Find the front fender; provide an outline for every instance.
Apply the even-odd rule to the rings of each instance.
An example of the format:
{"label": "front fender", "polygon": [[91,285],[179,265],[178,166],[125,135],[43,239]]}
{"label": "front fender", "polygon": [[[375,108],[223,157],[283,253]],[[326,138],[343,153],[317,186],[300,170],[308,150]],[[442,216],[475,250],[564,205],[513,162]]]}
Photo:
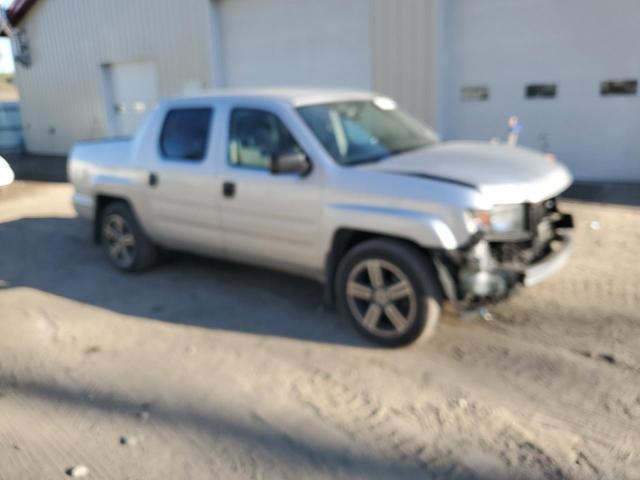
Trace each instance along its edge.
{"label": "front fender", "polygon": [[336,231],[343,228],[407,239],[425,248],[450,250],[454,250],[462,246],[469,241],[470,235],[466,230],[457,225],[452,228],[451,223],[436,214],[405,209],[376,206],[369,206],[339,203],[330,204],[327,212],[328,220],[333,225],[331,230]]}

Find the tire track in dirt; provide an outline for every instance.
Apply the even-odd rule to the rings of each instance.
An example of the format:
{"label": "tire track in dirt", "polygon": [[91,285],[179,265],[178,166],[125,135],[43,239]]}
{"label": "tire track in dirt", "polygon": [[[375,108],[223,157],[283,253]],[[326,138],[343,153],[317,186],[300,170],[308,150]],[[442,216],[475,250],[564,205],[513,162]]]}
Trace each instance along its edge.
{"label": "tire track in dirt", "polygon": [[[608,361],[585,358],[582,354],[563,348],[549,349],[548,345],[517,339],[515,335],[506,336],[501,332],[479,325],[466,328],[473,328],[473,343],[469,343],[467,332],[451,331],[456,339],[447,346],[448,350],[468,371],[493,372],[489,377],[498,378],[507,383],[514,386],[531,398],[541,401],[547,398],[557,402],[569,412],[575,409],[592,423],[594,415],[607,413],[606,425],[613,423],[619,428],[629,428],[628,419],[640,416],[640,406],[630,389],[627,402],[623,402],[616,387],[620,385],[640,384],[640,373],[636,369],[625,366],[613,365]],[[596,395],[601,395],[618,407],[625,406],[617,412],[612,408],[599,412],[593,408],[591,400]],[[598,408],[602,408],[603,402],[598,402]],[[582,407],[583,402],[591,407]],[[615,413],[622,413],[617,418]]]}
{"label": "tire track in dirt", "polygon": [[[61,477],[65,470],[80,463],[91,465],[92,477],[106,479],[110,478],[109,470],[106,466],[101,456],[93,455],[85,446],[84,442],[80,442],[59,420],[59,415],[70,413],[59,404],[54,412],[43,412],[48,404],[29,399],[18,391],[11,394],[14,405],[14,411],[20,411],[19,419],[20,425],[12,425],[10,420],[6,425],[11,437],[25,447],[20,449],[29,457],[28,468],[21,474],[21,478],[48,478],[52,476],[52,472],[58,472]],[[45,425],[50,434],[45,435],[40,429]],[[34,470],[41,473],[33,475]]]}
{"label": "tire track in dirt", "polygon": [[426,456],[427,447],[414,435],[402,431],[399,425],[395,426],[387,408],[366,392],[359,392],[336,379],[332,374],[315,368],[309,376],[302,376],[294,383],[292,390],[301,402],[313,411],[316,416],[330,423],[356,442],[360,448],[372,451],[383,458],[393,458],[412,461],[421,467],[432,478],[437,478],[427,461],[421,464],[420,454]]}
{"label": "tire track in dirt", "polygon": [[[302,403],[315,412],[317,416],[341,429],[363,448],[373,451],[384,458],[392,458],[416,465],[430,478],[473,478],[478,472],[499,475],[509,470],[511,478],[526,478],[536,472],[542,478],[563,480],[576,477],[569,476],[563,472],[559,462],[532,439],[522,427],[512,428],[513,418],[504,417],[493,410],[468,400],[460,403],[436,398],[412,405],[390,406],[382,402],[370,393],[349,386],[327,371],[316,369],[311,376],[298,378],[292,390]],[[459,439],[464,439],[470,453],[467,459],[460,451]],[[497,437],[482,436],[480,426],[488,427],[487,432],[499,432]]]}
{"label": "tire track in dirt", "polygon": [[[631,370],[617,368],[607,362],[597,362],[561,348],[551,350],[546,346],[513,338],[502,338],[503,334],[479,325],[472,328],[472,336],[458,329],[451,330],[452,338],[443,354],[458,360],[453,367],[460,382],[484,396],[486,400],[516,412],[525,423],[552,431],[561,436],[565,434],[582,440],[572,446],[574,462],[585,478],[593,478],[593,465],[610,463],[608,459],[594,453],[604,448],[623,463],[630,463],[630,453],[640,450],[640,426],[637,419],[640,405],[634,398],[633,388],[620,391],[620,385],[629,387],[640,383],[640,376]],[[607,476],[600,472],[597,478],[626,478],[624,474]],[[494,392],[510,392],[506,395],[496,397]]]}

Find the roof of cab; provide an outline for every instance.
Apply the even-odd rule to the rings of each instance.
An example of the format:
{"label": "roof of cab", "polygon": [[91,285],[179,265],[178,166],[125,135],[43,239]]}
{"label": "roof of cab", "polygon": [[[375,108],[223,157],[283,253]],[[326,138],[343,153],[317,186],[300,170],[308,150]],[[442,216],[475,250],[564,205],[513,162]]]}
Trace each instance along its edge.
{"label": "roof of cab", "polygon": [[223,89],[215,90],[189,95],[171,98],[166,101],[170,103],[182,100],[209,99],[249,99],[272,100],[289,103],[294,106],[299,106],[342,101],[365,100],[373,98],[375,94],[371,92],[341,89],[296,88],[243,88],[241,89]]}

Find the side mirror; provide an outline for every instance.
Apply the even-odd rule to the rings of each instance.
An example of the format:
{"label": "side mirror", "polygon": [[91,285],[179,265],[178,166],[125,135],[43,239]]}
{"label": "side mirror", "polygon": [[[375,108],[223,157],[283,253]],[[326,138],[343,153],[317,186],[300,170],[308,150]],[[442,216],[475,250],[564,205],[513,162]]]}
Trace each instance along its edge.
{"label": "side mirror", "polygon": [[270,170],[272,174],[288,174],[286,173],[303,175],[307,174],[311,169],[311,164],[305,153],[297,152],[295,153],[287,153],[274,156],[271,161]]}

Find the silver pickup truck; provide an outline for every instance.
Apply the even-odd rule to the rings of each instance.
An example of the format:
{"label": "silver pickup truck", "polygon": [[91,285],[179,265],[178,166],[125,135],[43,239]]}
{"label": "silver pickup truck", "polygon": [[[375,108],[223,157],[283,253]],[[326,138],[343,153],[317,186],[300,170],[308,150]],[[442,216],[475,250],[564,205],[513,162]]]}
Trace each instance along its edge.
{"label": "silver pickup truck", "polygon": [[461,311],[477,309],[506,298],[520,285],[534,285],[559,269],[568,261],[571,217],[558,211],[556,197],[571,185],[572,177],[566,168],[550,156],[522,148],[485,143],[459,142],[441,143],[431,130],[402,112],[391,99],[364,92],[330,91],[257,90],[222,93],[164,101],[151,113],[134,138],[78,143],[70,154],[69,175],[75,187],[74,203],[78,214],[92,220],[94,236],[115,268],[132,273],[152,267],[160,249],[174,249],[280,269],[324,282],[326,301],[336,304],[362,334],[372,340],[392,347],[431,336],[440,318],[442,301],[448,301]]}

